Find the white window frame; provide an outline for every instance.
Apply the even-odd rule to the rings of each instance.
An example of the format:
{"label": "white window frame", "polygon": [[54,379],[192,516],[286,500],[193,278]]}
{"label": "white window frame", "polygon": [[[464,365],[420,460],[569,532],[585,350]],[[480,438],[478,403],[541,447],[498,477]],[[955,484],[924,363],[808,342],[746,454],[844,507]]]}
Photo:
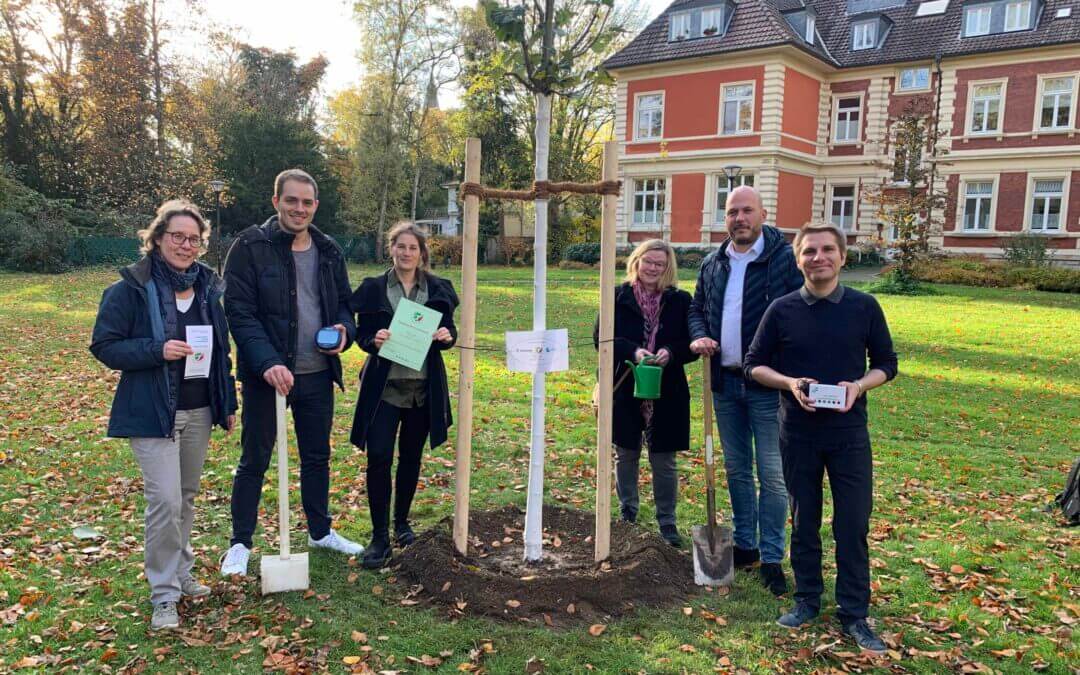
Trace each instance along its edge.
{"label": "white window frame", "polygon": [[[961,178],[956,206],[956,222],[960,225],[956,230],[962,233],[982,234],[996,231],[996,214],[998,202],[998,175],[970,175]],[[967,229],[966,224],[967,185],[975,183],[991,183],[991,191],[988,196],[990,203],[988,208],[986,229]]]}
{"label": "white window frame", "polygon": [[805,41],[810,44],[814,44],[815,40],[816,24],[816,17],[808,13],[807,15],[806,24]]}
{"label": "white window frame", "polygon": [[878,24],[880,23],[878,19],[857,22],[852,24],[852,51],[871,49],[876,48],[878,41]]}
{"label": "white window frame", "polygon": [[[826,213],[826,220],[838,226],[846,233],[855,233],[857,230],[857,207],[856,205],[859,188],[858,181],[850,183],[842,183],[830,184],[828,192],[829,194],[828,205]],[[838,188],[852,188],[852,193],[851,197],[839,197],[842,201],[850,203],[850,212],[841,214],[841,220],[846,216],[850,218],[850,227],[845,227],[840,223],[833,222],[833,207],[837,199],[834,191]]]}
{"label": "white window frame", "polygon": [[[991,31],[992,15],[992,3],[988,3],[964,8],[963,37],[972,37],[989,35]],[[979,18],[974,31],[972,29],[972,19],[975,15]]]}
{"label": "white window frame", "polygon": [[[726,196],[725,203],[721,204],[719,199],[721,192],[727,193],[728,180],[725,174],[721,173],[719,174],[714,174],[714,184],[713,197],[714,215],[713,220],[715,225],[724,225],[726,222]],[[756,184],[756,174],[752,172],[744,171],[735,178],[733,187],[739,187],[747,184],[746,179],[750,178],[752,187]]]}
{"label": "white window frame", "polygon": [[[667,191],[670,180],[668,176],[642,176],[633,178],[632,190],[630,194],[630,225],[639,229],[663,229],[668,203]],[[652,213],[656,220],[637,220],[637,210],[638,195],[642,196],[642,205],[644,206],[645,198],[651,194],[654,198],[654,208],[650,211],[642,209],[641,213],[645,214]],[[651,190],[647,184],[650,180],[654,183]],[[658,185],[661,181],[663,184],[662,188]],[[639,190],[639,182],[643,188]]]}
{"label": "white window frame", "polygon": [[[968,83],[967,105],[965,125],[965,133],[969,136],[985,136],[1000,135],[1004,126],[1008,79],[999,79],[972,81]],[[1000,85],[997,126],[993,129],[987,129],[976,132],[973,127],[975,112],[975,91],[977,87],[995,85]]]}
{"label": "white window frame", "polygon": [[[745,135],[754,133],[756,89],[756,82],[752,80],[748,81],[736,82],[726,82],[721,85],[720,98],[720,107],[718,135],[725,136]],[[739,102],[749,100],[750,118],[750,127],[747,129],[738,129],[738,111],[736,114],[736,127],[734,131],[729,132],[725,132],[725,111],[727,99],[726,92],[729,87],[739,87],[742,86],[750,86],[750,93],[749,97],[737,97],[731,100]]]}
{"label": "white window frame", "polygon": [[[1014,32],[1024,30],[1028,30],[1031,26],[1032,0],[1017,0],[1005,3],[1004,32]],[[1014,23],[1010,28],[1010,19],[1011,17],[1018,21],[1022,16],[1025,20],[1021,23]]]}
{"label": "white window frame", "polygon": [[[706,7],[701,10],[701,37],[715,37],[723,34],[724,28],[724,10],[723,6],[718,6],[714,7]],[[714,13],[717,17],[716,32],[711,34],[706,34],[705,30],[709,27],[706,23],[706,16]]]}
{"label": "white window frame", "polygon": [[[1040,133],[1047,133],[1074,130],[1074,124],[1077,114],[1077,100],[1080,93],[1080,72],[1070,72],[1066,73],[1044,74],[1038,75],[1037,94],[1035,100],[1035,115],[1033,123],[1033,129]],[[1042,126],[1042,113],[1045,94],[1045,82],[1049,80],[1067,77],[1072,78],[1072,88],[1070,92],[1070,109],[1066,126]]]}
{"label": "white window frame", "polygon": [[[832,145],[856,145],[861,144],[862,130],[865,112],[864,109],[864,92],[857,93],[837,94],[833,95],[831,134]],[[859,103],[856,109],[859,116],[856,131],[855,139],[839,139],[837,133],[839,126],[839,121],[840,111],[839,104],[841,99],[850,99],[857,98]],[[849,128],[850,122],[849,120],[845,128]]]}
{"label": "white window frame", "polygon": [[[693,22],[693,12],[688,11],[684,12],[674,13],[670,15],[669,42],[684,41],[692,38]],[[682,35],[682,40],[677,39],[677,35]],[[676,28],[681,29],[676,34]]]}
{"label": "white window frame", "polygon": [[[666,97],[664,89],[656,91],[640,92],[635,94],[634,103],[634,141],[655,141],[664,138],[665,109]],[[641,127],[640,122],[642,109],[641,104],[641,99],[649,96],[660,96],[660,104],[659,108],[660,120],[660,134],[657,136],[641,136],[639,133]],[[650,112],[656,109],[650,108]]]}
{"label": "white window frame", "polygon": [[[931,90],[932,74],[929,66],[913,66],[899,69],[896,75],[896,84],[895,91],[906,93],[926,91]],[[926,84],[922,86],[917,85],[909,87],[904,87],[903,84],[904,73],[909,72],[916,72],[923,71],[927,72],[926,80]],[[914,80],[917,84],[917,74]]]}
{"label": "white window frame", "polygon": [[[1025,204],[1024,231],[1033,234],[1058,235],[1065,234],[1067,230],[1070,180],[1071,171],[1058,172],[1041,172],[1028,174],[1027,193]],[[1057,226],[1055,229],[1046,229],[1045,226],[1035,229],[1034,224],[1033,212],[1036,198],[1035,187],[1037,182],[1050,180],[1062,181],[1062,190],[1059,197],[1061,201]],[[1044,214],[1047,209],[1044,205]]]}

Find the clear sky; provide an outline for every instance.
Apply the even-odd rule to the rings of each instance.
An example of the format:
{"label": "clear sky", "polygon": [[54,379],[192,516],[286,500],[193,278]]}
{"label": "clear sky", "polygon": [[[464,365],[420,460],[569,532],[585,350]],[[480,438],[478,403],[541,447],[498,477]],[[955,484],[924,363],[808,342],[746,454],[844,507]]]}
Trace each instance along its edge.
{"label": "clear sky", "polygon": [[[323,85],[324,94],[330,95],[357,82],[361,71],[354,54],[361,38],[361,30],[352,17],[352,2],[345,0],[239,0],[223,1],[213,0],[204,4],[208,18],[220,24],[234,28],[237,37],[255,46],[268,47],[280,50],[292,49],[303,62],[321,54],[325,55],[330,63]],[[640,0],[648,9],[650,20],[666,8],[672,0]],[[453,107],[456,92],[440,92],[440,104]],[[473,0],[453,0],[456,5],[471,5]]]}

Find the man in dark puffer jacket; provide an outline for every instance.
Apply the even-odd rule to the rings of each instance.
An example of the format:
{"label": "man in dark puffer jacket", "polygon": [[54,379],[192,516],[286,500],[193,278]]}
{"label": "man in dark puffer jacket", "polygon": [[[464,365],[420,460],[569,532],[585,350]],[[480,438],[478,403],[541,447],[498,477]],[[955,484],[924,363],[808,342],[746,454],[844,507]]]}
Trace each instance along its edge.
{"label": "man in dark puffer jacket", "polygon": [[[712,387],[733,512],[735,567],[746,568],[761,560],[760,574],[763,582],[776,596],[787,592],[787,583],[780,564],[784,556],[788,499],[779,448],[778,393],[744,377],[743,359],[766,309],[773,300],[801,287],[804,280],[796,265],[791,247],[778,229],[762,224],[766,216],[758,191],[746,185],[731,191],[727,200],[725,221],[730,238],[703,260],[689,314],[691,348],[695,353],[712,355]],[[754,483],[755,454],[760,490]]]}
{"label": "man in dark puffer jacket", "polygon": [[[318,185],[309,174],[296,169],[283,172],[276,177],[273,201],[277,214],[261,225],[253,225],[239,234],[229,252],[225,268],[226,289],[224,306],[238,355],[238,377],[242,384],[242,454],[233,483],[232,506],[233,533],[230,548],[222,561],[222,575],[246,574],[263,482],[275,442],[275,390],[286,396],[293,415],[300,460],[301,494],[309,532],[309,545],[357,556],[364,548],[332,530],[328,506],[330,438],[334,401],[333,384],[343,389],[340,356],[355,338],[355,325],[348,303],[351,292],[344,257],[337,244],[310,224],[318,206]],[[321,327],[334,326],[341,336],[334,349],[317,349],[314,336]]]}

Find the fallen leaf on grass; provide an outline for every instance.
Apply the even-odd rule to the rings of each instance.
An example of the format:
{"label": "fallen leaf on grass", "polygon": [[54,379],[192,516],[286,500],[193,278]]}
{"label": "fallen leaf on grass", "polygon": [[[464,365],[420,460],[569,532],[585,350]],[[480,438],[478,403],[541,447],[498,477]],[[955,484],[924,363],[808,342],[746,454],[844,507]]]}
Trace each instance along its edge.
{"label": "fallen leaf on grass", "polygon": [[603,624],[593,624],[588,630],[589,634],[593,636],[598,636],[605,632],[607,626]]}
{"label": "fallen leaf on grass", "polygon": [[343,657],[342,662],[347,665],[353,665],[357,664],[362,660],[362,656],[351,655]]}
{"label": "fallen leaf on grass", "polygon": [[682,613],[686,616],[691,616],[693,613],[693,608],[688,606],[684,606],[682,609]]}
{"label": "fallen leaf on grass", "polygon": [[452,584],[450,581],[446,581],[441,588],[441,592],[446,592],[451,588]]}
{"label": "fallen leaf on grass", "polygon": [[366,643],[368,639],[367,634],[359,631],[353,630],[351,634],[351,638],[354,642],[361,643]]}
{"label": "fallen leaf on grass", "polygon": [[513,599],[505,601],[505,605],[511,608],[517,608],[521,605],[520,601]]}
{"label": "fallen leaf on grass", "polygon": [[567,613],[572,614],[574,614],[576,610],[574,603],[571,603],[567,605],[566,609]]}

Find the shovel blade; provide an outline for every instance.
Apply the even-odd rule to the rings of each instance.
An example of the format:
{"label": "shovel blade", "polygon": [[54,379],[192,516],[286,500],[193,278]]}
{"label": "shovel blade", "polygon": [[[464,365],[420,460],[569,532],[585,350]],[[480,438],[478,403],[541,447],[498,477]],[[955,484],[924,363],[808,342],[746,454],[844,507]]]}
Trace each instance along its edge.
{"label": "shovel blade", "polygon": [[733,548],[733,538],[731,528],[719,526],[714,529],[713,546],[710,546],[709,530],[707,526],[697,525],[692,528],[693,552],[695,584],[705,586],[730,586],[734,579]]}
{"label": "shovel blade", "polygon": [[309,589],[309,574],[308,553],[292,553],[286,559],[279,556],[262,556],[260,564],[261,582],[261,590],[263,595],[275,593]]}

